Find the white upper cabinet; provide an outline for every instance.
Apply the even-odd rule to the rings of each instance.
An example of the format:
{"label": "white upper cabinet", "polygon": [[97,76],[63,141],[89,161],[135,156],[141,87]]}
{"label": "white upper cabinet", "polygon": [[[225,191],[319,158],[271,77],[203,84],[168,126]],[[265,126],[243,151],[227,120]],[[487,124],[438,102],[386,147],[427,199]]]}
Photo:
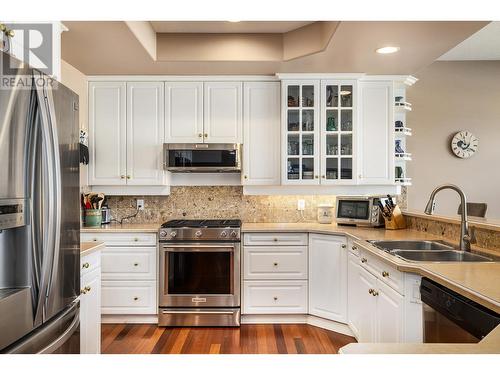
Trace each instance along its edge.
{"label": "white upper cabinet", "polygon": [[126,185],[126,151],[127,145],[126,138],[126,82],[90,82],[89,87],[89,148],[90,154],[89,185]]}
{"label": "white upper cabinet", "polygon": [[282,153],[283,157],[282,168],[282,184],[291,185],[316,185],[320,183],[319,175],[320,171],[319,122],[319,80],[284,80],[282,84]]}
{"label": "white upper cabinet", "polygon": [[97,186],[136,185],[146,186],[163,185],[162,154],[162,145],[164,141],[164,112],[163,83],[153,82],[89,82],[89,147],[90,151],[89,172],[89,184]]}
{"label": "white upper cabinet", "polygon": [[361,81],[359,84],[360,109],[359,124],[360,132],[359,136],[360,160],[358,182],[362,184],[394,184],[394,147],[393,118],[393,85],[392,81]]}
{"label": "white upper cabinet", "polygon": [[242,143],[242,82],[219,82],[204,82],[204,143]]}
{"label": "white upper cabinet", "polygon": [[280,82],[245,82],[243,96],[244,100],[243,139],[243,160],[242,185],[280,185]]}
{"label": "white upper cabinet", "polygon": [[337,321],[343,323],[347,323],[347,261],[346,238],[342,236],[311,234],[309,236],[309,314]]}
{"label": "white upper cabinet", "polygon": [[353,184],[355,181],[356,134],[357,122],[357,80],[321,80],[321,117],[320,122],[321,130],[320,134],[321,150],[321,185],[336,184]]}
{"label": "white upper cabinet", "polygon": [[196,143],[203,142],[204,129],[203,128],[203,82],[165,82],[165,142],[170,143]]}
{"label": "white upper cabinet", "polygon": [[164,85],[160,82],[132,82],[127,84],[127,185],[163,185],[162,155],[162,149],[164,138]]}

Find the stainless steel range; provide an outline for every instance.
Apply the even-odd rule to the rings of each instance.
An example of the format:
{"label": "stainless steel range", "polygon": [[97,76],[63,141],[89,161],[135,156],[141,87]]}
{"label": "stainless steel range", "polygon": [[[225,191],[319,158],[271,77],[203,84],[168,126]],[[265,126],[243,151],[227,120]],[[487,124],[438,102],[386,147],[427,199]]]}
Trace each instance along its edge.
{"label": "stainless steel range", "polygon": [[240,238],[241,220],[172,220],[163,224],[159,232],[160,265],[159,284],[159,326],[240,326]]}

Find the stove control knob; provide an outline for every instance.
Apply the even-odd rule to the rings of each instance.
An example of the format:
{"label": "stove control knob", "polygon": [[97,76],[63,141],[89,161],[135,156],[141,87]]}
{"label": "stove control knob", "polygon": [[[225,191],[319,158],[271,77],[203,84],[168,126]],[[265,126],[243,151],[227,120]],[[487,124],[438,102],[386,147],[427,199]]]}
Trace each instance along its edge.
{"label": "stove control knob", "polygon": [[236,231],[232,231],[230,235],[232,236],[230,237],[234,237],[232,238],[237,237],[237,232]]}
{"label": "stove control knob", "polygon": [[177,232],[176,231],[172,231],[168,234],[173,238],[175,238],[177,236]]}
{"label": "stove control knob", "polygon": [[165,230],[161,230],[160,233],[160,237],[166,237],[167,236],[167,232]]}
{"label": "stove control knob", "polygon": [[222,231],[220,234],[220,237],[224,237],[223,238],[227,237],[227,232],[226,231]]}
{"label": "stove control knob", "polygon": [[201,237],[202,233],[202,232],[203,231],[199,230],[195,232],[195,236],[197,237]]}

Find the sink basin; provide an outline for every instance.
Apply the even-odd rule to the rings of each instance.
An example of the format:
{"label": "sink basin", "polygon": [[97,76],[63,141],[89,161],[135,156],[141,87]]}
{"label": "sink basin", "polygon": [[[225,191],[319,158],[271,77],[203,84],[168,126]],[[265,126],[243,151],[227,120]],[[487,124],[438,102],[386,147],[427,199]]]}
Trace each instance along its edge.
{"label": "sink basin", "polygon": [[406,260],[422,262],[490,262],[492,259],[482,255],[462,251],[454,250],[419,251],[411,250],[393,250],[389,253],[398,256]]}
{"label": "sink basin", "polygon": [[454,250],[453,246],[450,245],[442,241],[422,241],[414,240],[402,241],[396,240],[394,241],[369,241],[369,242],[385,251],[400,250],[423,250],[427,251],[444,250]]}

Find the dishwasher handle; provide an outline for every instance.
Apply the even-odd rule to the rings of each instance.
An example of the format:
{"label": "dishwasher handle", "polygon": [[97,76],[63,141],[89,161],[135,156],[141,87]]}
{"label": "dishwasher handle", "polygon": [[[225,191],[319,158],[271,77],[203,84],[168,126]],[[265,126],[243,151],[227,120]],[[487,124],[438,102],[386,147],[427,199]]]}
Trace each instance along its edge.
{"label": "dishwasher handle", "polygon": [[429,306],[474,336],[479,339],[481,339],[491,332],[500,322],[500,315],[489,309],[427,278],[422,278],[420,289],[421,297],[422,302]]}

